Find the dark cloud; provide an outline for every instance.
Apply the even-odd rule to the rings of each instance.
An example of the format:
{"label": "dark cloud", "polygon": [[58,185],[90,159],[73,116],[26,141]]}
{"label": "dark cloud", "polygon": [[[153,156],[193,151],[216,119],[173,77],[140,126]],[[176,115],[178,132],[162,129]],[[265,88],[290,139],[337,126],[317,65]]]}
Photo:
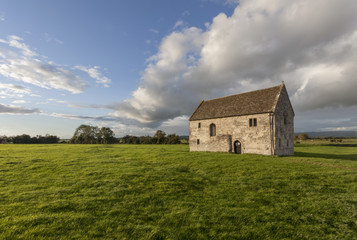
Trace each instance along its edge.
{"label": "dark cloud", "polygon": [[13,106],[0,104],[0,113],[20,114],[28,114],[39,113],[42,112],[38,109],[29,109],[22,107]]}

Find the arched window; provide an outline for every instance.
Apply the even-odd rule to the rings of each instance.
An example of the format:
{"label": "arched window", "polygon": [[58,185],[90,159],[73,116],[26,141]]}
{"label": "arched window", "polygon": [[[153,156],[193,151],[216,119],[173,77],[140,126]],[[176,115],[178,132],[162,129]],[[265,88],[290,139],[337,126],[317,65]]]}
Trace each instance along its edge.
{"label": "arched window", "polygon": [[212,123],[210,126],[210,136],[216,136],[216,125]]}

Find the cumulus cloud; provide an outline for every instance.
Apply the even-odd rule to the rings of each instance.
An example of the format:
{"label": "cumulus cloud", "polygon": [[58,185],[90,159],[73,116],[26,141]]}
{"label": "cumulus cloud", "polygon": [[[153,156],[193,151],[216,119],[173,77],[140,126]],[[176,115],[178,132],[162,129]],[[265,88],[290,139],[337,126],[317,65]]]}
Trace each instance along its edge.
{"label": "cumulus cloud", "polygon": [[100,67],[99,66],[89,67],[79,66],[75,66],[75,69],[78,69],[82,71],[87,73],[91,78],[95,79],[97,83],[102,84],[103,84],[104,87],[109,87],[109,83],[111,83],[111,81],[108,77],[104,76],[103,75],[100,71]]}
{"label": "cumulus cloud", "polygon": [[[288,88],[293,104],[299,112],[326,107],[357,105],[357,96],[354,92],[357,87],[356,75],[357,47],[357,2],[353,0],[318,0],[314,1],[306,0],[285,1],[241,0],[231,17],[221,13],[215,17],[205,30],[193,27],[174,31],[163,39],[156,54],[150,58],[147,66],[142,75],[140,84],[129,99],[107,106],[115,111],[111,115],[126,119],[133,119],[148,126],[156,126],[170,119],[174,119],[180,116],[190,115],[201,100],[277,85],[284,80]],[[226,1],[231,3],[236,1]]]}
{"label": "cumulus cloud", "polygon": [[22,107],[15,106],[9,105],[0,104],[0,114],[6,113],[9,114],[27,114],[40,113],[40,110],[38,109],[29,109]]}
{"label": "cumulus cloud", "polygon": [[5,40],[0,38],[0,43],[4,44],[7,48],[0,48],[0,75],[37,86],[48,89],[59,89],[68,91],[74,93],[81,93],[87,87],[88,83],[72,72],[52,62],[46,62],[40,59],[40,56],[29,48],[29,46],[25,44],[21,38],[17,36],[10,36]]}

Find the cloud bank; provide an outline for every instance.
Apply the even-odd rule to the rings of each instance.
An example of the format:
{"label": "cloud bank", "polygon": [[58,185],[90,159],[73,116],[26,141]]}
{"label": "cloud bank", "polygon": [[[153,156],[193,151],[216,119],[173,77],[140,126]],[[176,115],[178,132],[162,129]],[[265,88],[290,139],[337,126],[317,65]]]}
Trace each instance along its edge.
{"label": "cloud bank", "polygon": [[9,105],[0,104],[0,114],[6,113],[9,114],[27,114],[40,113],[40,110],[38,109],[29,109],[22,107],[20,107]]}
{"label": "cloud bank", "polygon": [[[83,79],[72,71],[52,62],[41,60],[41,57],[36,52],[32,51],[28,45],[23,42],[23,39],[17,36],[12,35],[7,37],[8,40],[0,39],[0,59],[0,75],[9,78],[47,89],[52,89],[65,90],[75,94],[83,92],[88,85],[88,82]],[[90,69],[85,69],[91,78],[95,79],[97,83],[102,84],[107,87],[110,82],[110,79],[102,75],[99,70],[99,67],[95,67]]]}
{"label": "cloud bank", "polygon": [[313,1],[305,0],[286,1],[242,0],[231,17],[221,13],[204,29],[192,27],[174,31],[163,39],[156,54],[149,59],[147,68],[143,71],[140,86],[132,93],[132,97],[106,107],[115,111],[111,115],[126,119],[133,119],[147,126],[155,127],[168,120],[191,114],[202,99],[217,97],[277,85],[284,80],[288,88],[291,99],[296,110],[301,111],[330,107],[357,105],[356,83],[357,69],[354,65],[357,61],[357,2],[353,0],[317,0]]}

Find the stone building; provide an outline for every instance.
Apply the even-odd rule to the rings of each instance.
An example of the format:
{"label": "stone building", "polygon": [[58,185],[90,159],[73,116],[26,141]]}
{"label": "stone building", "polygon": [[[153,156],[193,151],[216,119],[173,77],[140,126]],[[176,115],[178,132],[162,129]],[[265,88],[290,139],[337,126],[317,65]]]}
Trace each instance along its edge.
{"label": "stone building", "polygon": [[189,141],[190,151],[232,152],[239,154],[249,153],[269,155],[294,155],[294,113],[284,82],[281,85],[273,87],[245,93],[209,100],[201,102],[192,115],[189,120]]}

